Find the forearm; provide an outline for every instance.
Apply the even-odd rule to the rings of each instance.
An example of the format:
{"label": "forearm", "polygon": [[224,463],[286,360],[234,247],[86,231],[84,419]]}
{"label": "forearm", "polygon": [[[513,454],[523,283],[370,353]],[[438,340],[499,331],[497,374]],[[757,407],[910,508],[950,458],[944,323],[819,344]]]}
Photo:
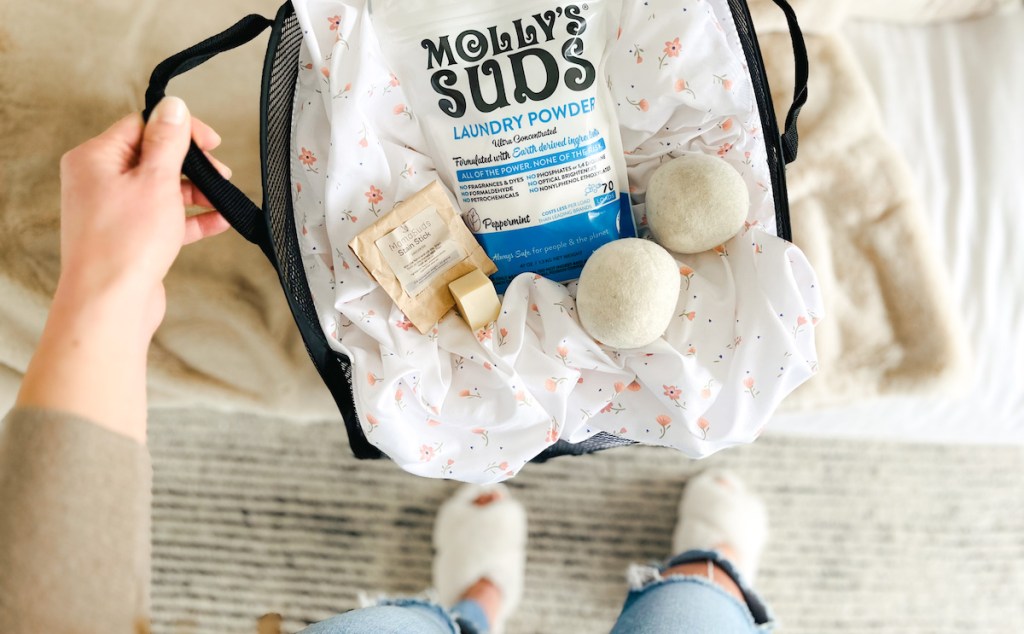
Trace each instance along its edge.
{"label": "forearm", "polygon": [[91,287],[70,276],[62,276],[40,343],[24,378],[17,402],[19,407],[35,407],[59,410],[73,414],[142,443],[146,437],[146,359],[152,328],[142,308],[146,303],[131,284],[119,282]]}
{"label": "forearm", "polygon": [[187,218],[185,204],[212,207],[191,182],[182,180],[181,167],[192,140],[205,152],[217,146],[220,136],[200,121],[191,119],[183,101],[170,96],[157,104],[147,125],[137,113],[124,117],[101,134],[66,153],[61,160],[61,278],[37,351],[25,375],[15,408],[0,431],[0,633],[71,632],[120,634],[143,630],[148,592],[150,468],[146,446],[146,361],[149,342],[166,309],[162,281],[183,245],[228,229],[227,222],[215,211]]}
{"label": "forearm", "polygon": [[142,288],[123,279],[103,283],[63,274],[38,347],[23,380],[16,406],[0,431],[0,499],[5,509],[0,515],[0,626],[2,632],[60,631],[130,633],[145,621],[148,605],[150,466],[146,449],[146,355],[153,328],[135,288]]}

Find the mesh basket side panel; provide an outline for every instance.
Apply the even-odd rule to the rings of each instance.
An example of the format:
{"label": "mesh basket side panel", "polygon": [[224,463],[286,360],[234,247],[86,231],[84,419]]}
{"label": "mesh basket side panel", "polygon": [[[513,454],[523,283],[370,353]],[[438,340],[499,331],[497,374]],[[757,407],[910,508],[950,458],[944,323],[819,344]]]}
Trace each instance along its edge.
{"label": "mesh basket side panel", "polygon": [[290,4],[285,4],[278,16],[278,27],[272,37],[264,83],[263,162],[264,166],[264,209],[281,282],[310,357],[337,403],[348,433],[352,451],[358,458],[379,458],[382,454],[366,441],[354,407],[351,383],[351,368],[348,358],[331,349],[322,330],[309,288],[298,244],[291,194],[291,141],[292,117],[299,67],[298,62],[303,40],[301,28]]}
{"label": "mesh basket side panel", "polygon": [[541,463],[552,458],[567,455],[583,455],[612,448],[638,444],[634,441],[617,436],[605,432],[601,432],[584,441],[575,444],[560,440],[542,452],[531,461]]}

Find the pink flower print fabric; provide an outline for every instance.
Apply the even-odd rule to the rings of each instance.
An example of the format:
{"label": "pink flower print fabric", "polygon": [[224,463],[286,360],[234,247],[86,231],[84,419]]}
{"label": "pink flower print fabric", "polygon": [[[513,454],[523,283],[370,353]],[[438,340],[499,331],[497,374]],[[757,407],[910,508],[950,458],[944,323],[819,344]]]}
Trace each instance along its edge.
{"label": "pink flower print fabric", "polygon": [[396,204],[438,178],[402,80],[386,65],[363,0],[294,0],[304,35],[293,115],[292,192],[300,249],[321,325],[332,347],[353,359],[355,398],[364,434],[402,468],[416,475],[484,483],[511,478],[533,457],[558,439],[577,443],[602,431],[646,443],[673,447],[694,458],[755,438],[782,399],[815,372],[814,324],[824,315],[813,272],[799,249],[775,236],[775,208],[760,119],[740,42],[725,0],[625,0],[618,39],[610,45],[607,78],[616,103],[637,224],[645,235],[645,188],[654,169],[677,155],[698,152],[719,157],[741,173],[750,190],[750,213],[741,233],[707,253],[677,258],[682,283],[676,314],[662,338],[641,350],[612,350],[597,343],[580,327],[575,308],[575,283],[562,284],[524,273],[508,287],[497,322],[474,332],[452,313],[423,335],[413,327],[351,253],[347,243]]}

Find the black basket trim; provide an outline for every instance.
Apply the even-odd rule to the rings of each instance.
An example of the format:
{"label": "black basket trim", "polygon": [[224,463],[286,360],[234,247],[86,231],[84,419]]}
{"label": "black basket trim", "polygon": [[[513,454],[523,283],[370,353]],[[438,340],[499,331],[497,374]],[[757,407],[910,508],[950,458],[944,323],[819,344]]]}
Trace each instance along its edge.
{"label": "black basket trim", "polygon": [[736,28],[752,82],[762,125],[763,137],[767,152],[774,200],[777,235],[787,241],[792,242],[792,233],[785,173],[785,163],[780,133],[771,96],[765,68],[749,8],[745,0],[729,0],[729,5],[733,15]]}
{"label": "black basket trim", "polygon": [[366,440],[355,408],[351,376],[351,363],[348,357],[333,350],[320,326],[300,255],[291,196],[290,162],[292,119],[299,58],[303,38],[291,2],[286,2],[279,9],[269,38],[263,72],[260,113],[260,137],[264,218],[272,249],[268,256],[278,273],[281,284],[309,356],[335,401],[343,418],[352,451],[357,458],[374,459],[386,456]]}

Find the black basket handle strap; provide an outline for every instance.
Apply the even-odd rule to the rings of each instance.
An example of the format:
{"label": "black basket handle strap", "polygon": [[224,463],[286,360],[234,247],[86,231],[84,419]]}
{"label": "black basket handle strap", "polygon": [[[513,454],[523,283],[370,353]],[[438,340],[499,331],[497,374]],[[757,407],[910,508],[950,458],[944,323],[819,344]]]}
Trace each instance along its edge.
{"label": "black basket handle strap", "polygon": [[[268,232],[261,208],[220,174],[193,141],[183,162],[183,172],[242,236],[268,253],[270,248]],[[253,14],[245,17],[226,30],[186,49],[161,62],[153,71],[145,97],[146,106],[142,117],[147,121],[153,109],[165,95],[166,89],[171,79],[196,67],[222,52],[233,49],[252,40],[273,24],[272,20]]]}
{"label": "black basket handle strap", "polygon": [[773,0],[785,15],[788,25],[792,41],[792,46],[795,58],[795,76],[794,99],[786,117],[784,129],[781,135],[783,156],[786,164],[791,163],[797,158],[798,142],[797,120],[801,110],[807,101],[809,72],[808,54],[802,33],[795,12],[786,0]]}

